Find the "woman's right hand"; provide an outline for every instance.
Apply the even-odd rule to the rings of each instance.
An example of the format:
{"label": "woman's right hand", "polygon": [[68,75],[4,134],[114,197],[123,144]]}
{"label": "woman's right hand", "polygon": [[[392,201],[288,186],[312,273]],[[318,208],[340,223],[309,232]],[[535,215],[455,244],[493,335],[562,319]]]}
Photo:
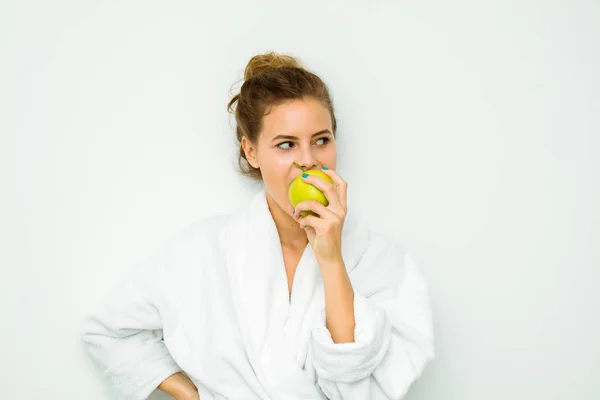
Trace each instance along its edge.
{"label": "woman's right hand", "polygon": [[180,372],[177,372],[164,380],[158,387],[158,389],[172,396],[176,400],[200,400],[197,388],[190,378]]}

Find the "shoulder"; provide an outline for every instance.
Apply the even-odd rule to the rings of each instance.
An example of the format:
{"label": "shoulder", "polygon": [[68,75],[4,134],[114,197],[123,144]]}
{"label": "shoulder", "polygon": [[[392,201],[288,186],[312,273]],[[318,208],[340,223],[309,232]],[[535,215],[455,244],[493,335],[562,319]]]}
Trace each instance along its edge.
{"label": "shoulder", "polygon": [[166,265],[182,264],[187,265],[193,263],[195,259],[208,256],[217,253],[223,248],[227,222],[230,218],[230,214],[220,214],[198,219],[168,236],[156,250],[157,255],[163,259]]}
{"label": "shoulder", "polygon": [[364,243],[364,250],[363,259],[382,261],[387,260],[401,260],[408,256],[408,253],[404,244],[400,241],[392,236],[374,228],[363,221],[355,221],[354,223],[356,231],[363,232],[358,235]]}
{"label": "shoulder", "polygon": [[415,277],[421,280],[419,269],[412,256],[402,242],[388,234],[383,233],[367,225],[362,220],[359,224],[364,232],[363,237],[366,238],[364,246],[364,250],[359,260],[354,266],[352,273],[353,277],[353,281],[364,287],[365,291],[378,291],[384,289],[391,289],[395,290],[404,283],[406,282],[407,277]]}

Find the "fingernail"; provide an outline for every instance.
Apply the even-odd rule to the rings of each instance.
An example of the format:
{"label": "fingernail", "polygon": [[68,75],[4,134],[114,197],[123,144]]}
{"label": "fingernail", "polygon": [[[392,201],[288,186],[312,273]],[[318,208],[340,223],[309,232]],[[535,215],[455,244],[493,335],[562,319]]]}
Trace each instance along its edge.
{"label": "fingernail", "polygon": [[326,167],[322,167],[322,170],[328,170],[328,168]]}
{"label": "fingernail", "polygon": [[295,214],[295,210],[294,208],[292,213]]}
{"label": "fingernail", "polygon": [[307,178],[309,175],[305,173],[303,173],[302,176],[303,178]]}

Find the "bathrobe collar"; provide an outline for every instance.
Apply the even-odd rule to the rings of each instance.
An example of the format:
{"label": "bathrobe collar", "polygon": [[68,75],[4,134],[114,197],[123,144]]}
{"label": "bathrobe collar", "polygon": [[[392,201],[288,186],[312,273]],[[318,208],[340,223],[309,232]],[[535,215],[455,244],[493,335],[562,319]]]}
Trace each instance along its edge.
{"label": "bathrobe collar", "polygon": [[[281,243],[275,223],[268,207],[264,186],[251,199],[249,204],[231,216],[228,227],[228,236],[227,267],[237,316],[249,359],[258,374],[261,368],[259,359],[271,341],[284,341],[289,351],[289,358],[300,368],[304,367],[311,330],[317,318],[321,318],[324,307],[323,284],[319,267],[310,244],[306,245],[295,273],[290,299]],[[351,217],[347,215],[342,234],[342,255],[348,271],[354,267],[367,247],[369,236],[368,230]]]}

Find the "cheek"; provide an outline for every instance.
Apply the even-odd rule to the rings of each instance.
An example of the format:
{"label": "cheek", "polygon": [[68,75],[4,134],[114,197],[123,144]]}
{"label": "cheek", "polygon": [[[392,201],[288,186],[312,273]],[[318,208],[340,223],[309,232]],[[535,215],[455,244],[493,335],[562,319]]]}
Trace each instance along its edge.
{"label": "cheek", "polygon": [[274,172],[274,174],[278,175],[285,174],[287,173],[286,168],[289,169],[289,165],[291,164],[291,160],[289,155],[284,154],[280,154],[274,156],[270,164]]}
{"label": "cheek", "polygon": [[337,161],[337,153],[335,147],[330,147],[332,148],[326,152],[325,158],[330,165],[332,165],[332,166],[334,169]]}
{"label": "cheek", "polygon": [[269,180],[275,180],[286,179],[289,173],[289,169],[290,162],[285,155],[279,155],[275,153],[270,155],[269,159],[263,159],[261,164],[263,176],[269,177]]}

